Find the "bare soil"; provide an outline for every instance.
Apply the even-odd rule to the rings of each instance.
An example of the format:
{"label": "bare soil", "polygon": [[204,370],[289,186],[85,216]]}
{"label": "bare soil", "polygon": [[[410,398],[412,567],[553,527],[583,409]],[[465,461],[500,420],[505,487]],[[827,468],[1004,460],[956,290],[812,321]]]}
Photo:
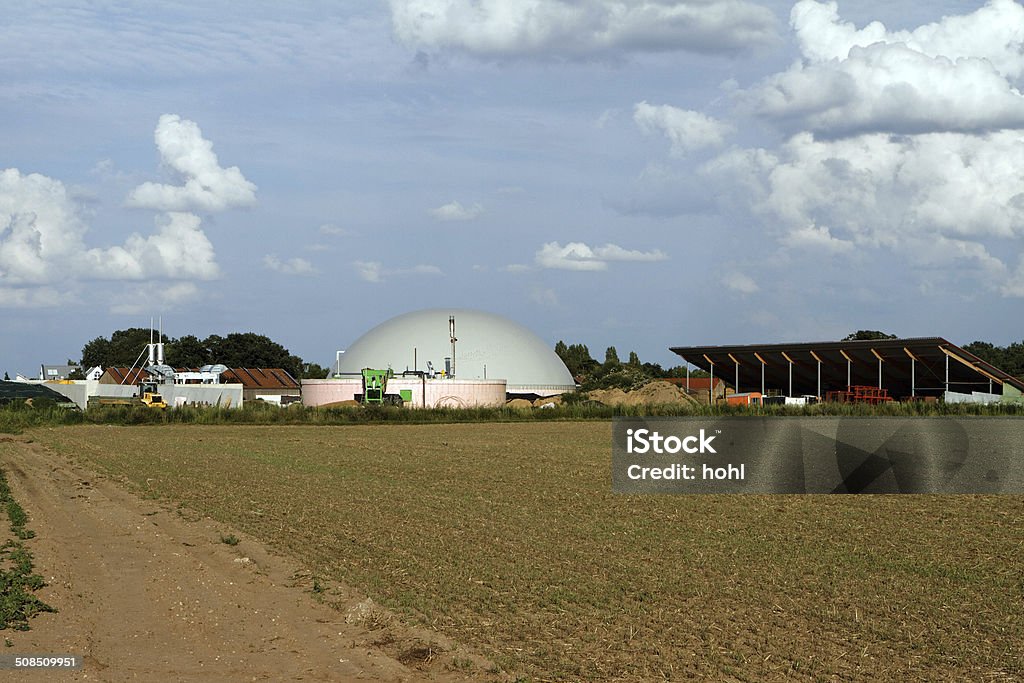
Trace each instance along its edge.
{"label": "bare soil", "polygon": [[[242,533],[159,502],[139,498],[114,483],[49,452],[26,437],[0,437],[0,467],[6,472],[13,494],[29,514],[29,526],[38,536],[25,544],[35,558],[35,569],[49,584],[37,594],[59,612],[35,616],[28,632],[4,630],[4,655],[74,654],[84,656],[84,667],[77,671],[4,671],[4,680],[174,681],[286,681],[446,681],[465,680],[474,671],[478,680],[489,664],[431,632],[400,625],[386,612],[345,586],[332,585],[328,596],[313,593],[311,576],[293,561],[273,554]],[[241,540],[232,547],[221,540],[232,534]],[[325,596],[335,607],[322,604]]]}

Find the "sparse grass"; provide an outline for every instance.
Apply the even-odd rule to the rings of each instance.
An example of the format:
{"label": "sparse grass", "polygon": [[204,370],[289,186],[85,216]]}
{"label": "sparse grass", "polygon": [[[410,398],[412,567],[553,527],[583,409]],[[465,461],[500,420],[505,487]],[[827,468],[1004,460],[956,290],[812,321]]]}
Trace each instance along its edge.
{"label": "sparse grass", "polygon": [[33,594],[45,585],[43,578],[33,572],[33,557],[20,541],[35,537],[34,532],[25,528],[28,516],[13,498],[4,473],[0,470],[0,502],[6,511],[11,531],[18,540],[7,540],[0,548],[0,629],[29,630],[28,620],[40,612],[51,612],[56,611]]}
{"label": "sparse grass", "polygon": [[231,546],[237,546],[241,540],[233,534],[229,534],[227,535],[221,535],[220,539],[222,543]]}
{"label": "sparse grass", "polygon": [[[1012,680],[1024,677],[1021,555],[1024,496],[623,496],[610,493],[610,424],[559,420],[502,424],[354,425],[343,428],[181,426],[163,429],[119,429],[91,426],[33,432],[33,437],[86,464],[236,528],[299,560],[322,580],[348,583],[406,619],[441,631],[524,680],[608,681],[641,680]],[[412,665],[434,655],[427,645],[403,653]]]}

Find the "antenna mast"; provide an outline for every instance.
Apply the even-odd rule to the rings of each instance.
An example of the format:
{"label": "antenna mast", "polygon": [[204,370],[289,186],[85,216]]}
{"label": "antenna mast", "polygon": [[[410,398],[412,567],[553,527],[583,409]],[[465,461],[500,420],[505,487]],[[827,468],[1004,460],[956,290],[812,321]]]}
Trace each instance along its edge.
{"label": "antenna mast", "polygon": [[451,351],[451,376],[456,377],[456,357],[455,352],[457,340],[455,330],[455,317],[452,315],[449,320]]}

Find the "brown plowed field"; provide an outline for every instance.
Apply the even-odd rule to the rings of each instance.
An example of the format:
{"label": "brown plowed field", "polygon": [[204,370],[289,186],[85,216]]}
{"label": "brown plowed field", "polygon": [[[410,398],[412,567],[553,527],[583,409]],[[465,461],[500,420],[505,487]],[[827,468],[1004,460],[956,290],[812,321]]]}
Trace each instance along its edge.
{"label": "brown plowed field", "polygon": [[[0,444],[0,462],[39,537],[27,543],[50,587],[41,592],[61,613],[39,615],[6,651],[86,654],[86,675],[106,680],[399,679],[461,675],[474,680],[579,681],[1015,681],[1024,679],[1024,496],[910,496],[616,495],[611,490],[609,422],[554,422],[327,426],[84,426],[40,429]],[[236,547],[219,542],[229,532],[242,538]],[[362,609],[366,595],[387,608]]]}
{"label": "brown plowed field", "polygon": [[[28,438],[0,436],[0,468],[6,473],[13,495],[30,516],[29,527],[38,535],[25,543],[34,556],[35,568],[49,583],[38,595],[59,612],[40,614],[31,620],[31,631],[0,631],[8,642],[3,654],[76,654],[85,657],[81,671],[3,671],[1,680],[176,681],[393,681],[462,680],[441,666],[441,652],[453,650],[446,641],[427,632],[398,626],[383,609],[372,607],[357,593],[334,586],[329,597],[341,610],[320,603],[309,590],[310,578],[294,561],[269,553],[258,543],[244,536],[234,547],[220,541],[227,528],[152,500],[144,500],[108,480],[53,454]],[[393,657],[380,648],[384,623]]]}

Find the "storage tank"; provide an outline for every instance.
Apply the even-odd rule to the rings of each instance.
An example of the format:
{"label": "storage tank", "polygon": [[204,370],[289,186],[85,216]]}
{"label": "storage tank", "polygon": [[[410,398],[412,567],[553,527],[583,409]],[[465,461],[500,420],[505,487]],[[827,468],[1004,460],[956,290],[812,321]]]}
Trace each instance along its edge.
{"label": "storage tank", "polygon": [[[422,407],[433,408],[466,408],[484,406],[502,406],[506,400],[506,382],[502,379],[490,380],[430,379],[415,376],[405,377],[391,378],[386,385],[388,394],[408,395],[406,406],[416,408]],[[328,406],[342,402],[352,401],[363,392],[362,379],[346,377],[337,379],[302,379],[302,402],[306,407]]]}
{"label": "storage tank", "polygon": [[507,393],[515,395],[549,396],[576,390],[573,378],[552,347],[524,326],[501,316],[472,309],[437,309],[415,311],[392,318],[371,329],[352,343],[332,366],[341,373],[358,373],[364,368],[392,368],[396,374],[408,370],[427,370],[429,361],[437,374],[445,369],[445,358],[452,358],[450,319],[455,318],[454,380],[505,380]]}

